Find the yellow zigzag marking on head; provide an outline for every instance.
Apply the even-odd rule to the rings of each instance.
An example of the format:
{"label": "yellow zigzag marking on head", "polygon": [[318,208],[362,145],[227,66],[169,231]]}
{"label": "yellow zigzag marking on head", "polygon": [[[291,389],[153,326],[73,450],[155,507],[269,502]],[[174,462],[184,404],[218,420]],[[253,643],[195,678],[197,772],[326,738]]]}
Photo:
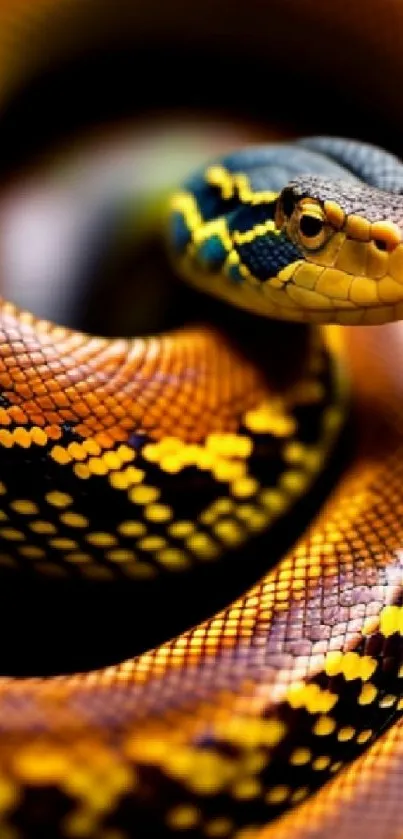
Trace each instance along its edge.
{"label": "yellow zigzag marking on head", "polygon": [[171,201],[171,211],[182,213],[188,227],[192,234],[203,226],[204,222],[197,203],[192,193],[188,192],[179,192],[174,194]]}
{"label": "yellow zigzag marking on head", "polygon": [[206,171],[205,178],[207,183],[220,189],[221,195],[224,200],[229,200],[234,196],[235,190],[235,183],[233,174],[222,166],[217,164],[209,167]]}
{"label": "yellow zigzag marking on head", "polygon": [[233,236],[234,242],[238,244],[244,244],[252,242],[256,238],[270,232],[278,236],[281,231],[276,226],[273,220],[271,219],[263,223],[258,224],[244,232],[234,231]]}
{"label": "yellow zigzag marking on head", "polygon": [[248,177],[244,174],[241,173],[234,176],[238,191],[241,201],[255,205],[268,202],[274,202],[278,196],[278,192],[268,190],[258,191],[254,191],[251,186]]}
{"label": "yellow zigzag marking on head", "polygon": [[218,236],[224,247],[228,252],[232,250],[232,240],[227,225],[225,217],[221,216],[206,222],[203,219],[198,207],[197,201],[191,193],[185,192],[179,192],[174,195],[171,204],[172,211],[179,212],[184,216],[185,222],[192,236],[193,244],[200,245],[209,238],[213,236]]}
{"label": "yellow zigzag marking on head", "polygon": [[[237,265],[241,274],[250,285],[255,286],[260,284],[257,279],[241,261],[239,256],[233,247],[233,243],[240,244],[251,242],[258,236],[270,231],[277,235],[281,232],[276,227],[272,219],[259,224],[247,231],[234,233],[232,237],[228,229],[226,218],[223,216],[204,222],[194,195],[190,192],[183,191],[174,194],[171,203],[171,210],[182,214],[192,237],[192,242],[188,249],[188,256],[194,256],[195,245],[199,245],[212,236],[218,236],[228,253],[226,267]],[[206,172],[206,182],[219,187],[223,198],[231,198],[237,190],[241,201],[252,203],[276,200],[278,193],[268,192],[253,193],[247,178],[242,174],[233,175],[222,166],[216,165],[209,168]]]}
{"label": "yellow zigzag marking on head", "polygon": [[250,183],[249,179],[245,173],[232,173],[220,165],[212,165],[206,171],[206,182],[212,186],[216,186],[220,189],[222,198],[228,200],[235,196],[237,192],[241,202],[247,203],[255,205],[261,203],[272,202],[276,200],[278,196],[278,192],[268,190],[260,191],[254,191]]}
{"label": "yellow zigzag marking on head", "polygon": [[209,221],[201,224],[199,228],[193,229],[193,240],[196,245],[200,245],[205,241],[213,236],[219,237],[223,245],[227,251],[232,250],[233,244],[224,215]]}

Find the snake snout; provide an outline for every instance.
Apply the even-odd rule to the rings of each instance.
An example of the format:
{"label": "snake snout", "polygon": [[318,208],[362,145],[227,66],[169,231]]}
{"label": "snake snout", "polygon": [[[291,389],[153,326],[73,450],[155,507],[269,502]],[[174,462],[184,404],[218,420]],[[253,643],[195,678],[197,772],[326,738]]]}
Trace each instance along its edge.
{"label": "snake snout", "polygon": [[403,318],[403,201],[401,196],[392,196],[367,187],[342,183],[330,185],[316,178],[301,178],[288,186],[279,197],[276,214],[276,224],[301,251],[302,257],[279,273],[278,278],[291,303],[302,308],[305,320],[337,322],[350,324],[363,323],[380,323]]}

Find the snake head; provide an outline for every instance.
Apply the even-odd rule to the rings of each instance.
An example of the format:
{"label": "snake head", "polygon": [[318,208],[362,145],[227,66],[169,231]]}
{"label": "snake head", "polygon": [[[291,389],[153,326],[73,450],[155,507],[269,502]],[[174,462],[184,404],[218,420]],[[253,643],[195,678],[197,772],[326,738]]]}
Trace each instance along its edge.
{"label": "snake head", "polygon": [[289,319],[323,322],[360,323],[376,324],[403,318],[403,197],[350,181],[335,182],[321,177],[305,176],[292,181],[280,194],[276,205],[275,222],[277,228],[299,252],[300,256],[278,272],[277,276],[265,282],[267,295],[273,290],[277,306],[281,301],[289,310]]}

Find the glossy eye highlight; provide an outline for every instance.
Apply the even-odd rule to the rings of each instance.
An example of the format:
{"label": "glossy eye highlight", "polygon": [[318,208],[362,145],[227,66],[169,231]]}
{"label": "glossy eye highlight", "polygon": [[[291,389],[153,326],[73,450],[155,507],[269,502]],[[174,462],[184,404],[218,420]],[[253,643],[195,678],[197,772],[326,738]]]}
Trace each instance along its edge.
{"label": "glossy eye highlight", "polygon": [[298,199],[290,187],[286,187],[283,191],[278,202],[275,217],[275,224],[280,229],[284,229],[294,243],[301,246],[306,250],[316,250],[325,244],[333,230],[329,224],[322,204],[314,199],[306,197]]}

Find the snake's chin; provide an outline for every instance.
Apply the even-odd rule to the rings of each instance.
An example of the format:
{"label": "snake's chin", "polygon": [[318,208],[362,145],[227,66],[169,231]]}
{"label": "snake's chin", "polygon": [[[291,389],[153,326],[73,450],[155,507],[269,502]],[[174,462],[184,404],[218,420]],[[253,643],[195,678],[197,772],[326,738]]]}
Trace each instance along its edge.
{"label": "snake's chin", "polygon": [[[357,302],[339,297],[319,293],[314,289],[296,282],[293,275],[282,281],[277,278],[265,282],[261,289],[266,299],[267,314],[272,317],[294,322],[351,325],[379,325],[403,319],[403,284],[401,300],[395,292],[393,301],[381,300],[373,300],[367,303],[363,302]],[[262,306],[260,293],[255,304],[256,311]],[[350,282],[352,286],[357,279],[361,282],[364,278],[351,276]],[[372,286],[372,298],[377,291],[376,283],[371,280]],[[394,280],[394,286],[398,285]]]}

